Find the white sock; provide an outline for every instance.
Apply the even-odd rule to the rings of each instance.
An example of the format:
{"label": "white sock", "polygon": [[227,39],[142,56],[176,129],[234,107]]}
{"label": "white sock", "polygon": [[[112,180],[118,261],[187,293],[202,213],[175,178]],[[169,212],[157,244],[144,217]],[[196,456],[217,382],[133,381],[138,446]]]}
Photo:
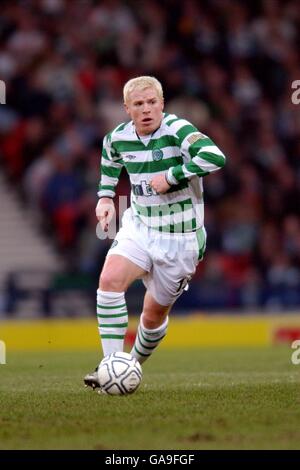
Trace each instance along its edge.
{"label": "white sock", "polygon": [[142,364],[154,351],[166,334],[167,330],[168,322],[168,315],[163,324],[159,327],[155,329],[148,329],[144,327],[143,323],[142,314],[140,320],[138,328],[134,345],[130,353]]}
{"label": "white sock", "polygon": [[128,316],[124,292],[119,293],[117,292],[108,292],[97,289],[97,310],[98,328],[101,339],[101,342],[104,356],[108,355],[114,352],[123,351],[124,345],[124,340],[128,324]]}

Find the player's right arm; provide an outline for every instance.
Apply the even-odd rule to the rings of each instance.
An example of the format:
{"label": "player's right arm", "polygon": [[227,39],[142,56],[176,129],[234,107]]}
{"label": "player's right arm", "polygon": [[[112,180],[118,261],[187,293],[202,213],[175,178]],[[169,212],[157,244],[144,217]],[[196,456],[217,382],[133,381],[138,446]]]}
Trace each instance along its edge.
{"label": "player's right arm", "polygon": [[118,183],[123,164],[122,159],[113,147],[111,140],[111,134],[104,136],[101,163],[101,177],[99,185],[99,190],[98,192],[99,200],[96,207],[96,215],[100,223],[103,230],[107,232],[109,223],[113,216],[115,211],[113,199],[115,195],[115,189]]}
{"label": "player's right arm", "polygon": [[95,210],[97,219],[100,223],[101,227],[104,232],[108,231],[109,224],[113,217],[115,212],[115,208],[113,200],[111,198],[107,198],[103,197],[104,198],[100,198],[98,202]]}

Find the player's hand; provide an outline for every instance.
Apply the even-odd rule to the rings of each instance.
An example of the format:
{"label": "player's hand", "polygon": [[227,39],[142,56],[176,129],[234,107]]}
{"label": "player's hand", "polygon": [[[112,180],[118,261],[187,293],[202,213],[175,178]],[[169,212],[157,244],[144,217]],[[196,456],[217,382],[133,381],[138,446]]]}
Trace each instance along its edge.
{"label": "player's hand", "polygon": [[166,180],[166,178],[165,174],[160,174],[162,175],[158,175],[154,176],[150,182],[150,186],[159,194],[163,194],[167,192],[170,188],[171,187]]}
{"label": "player's hand", "polygon": [[111,198],[107,198],[103,197],[98,201],[95,212],[96,212],[96,216],[100,223],[101,227],[104,232],[107,232],[109,224],[113,217],[115,213],[115,208],[113,200]]}

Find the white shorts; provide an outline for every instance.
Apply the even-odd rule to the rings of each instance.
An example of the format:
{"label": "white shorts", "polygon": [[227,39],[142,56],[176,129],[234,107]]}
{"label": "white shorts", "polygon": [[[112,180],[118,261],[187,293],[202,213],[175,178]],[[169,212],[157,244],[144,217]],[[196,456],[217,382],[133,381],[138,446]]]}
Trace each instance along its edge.
{"label": "white shorts", "polygon": [[159,232],[146,226],[137,217],[133,215],[130,208],[125,211],[122,220],[122,226],[117,234],[113,243],[108,252],[107,256],[115,254],[124,256],[147,272],[147,273],[142,279],[147,289],[158,303],[164,306],[172,305],[187,287],[188,282],[195,272],[198,263],[203,257],[206,244],[206,232],[204,227],[194,232],[183,234],[178,233],[172,234]]}

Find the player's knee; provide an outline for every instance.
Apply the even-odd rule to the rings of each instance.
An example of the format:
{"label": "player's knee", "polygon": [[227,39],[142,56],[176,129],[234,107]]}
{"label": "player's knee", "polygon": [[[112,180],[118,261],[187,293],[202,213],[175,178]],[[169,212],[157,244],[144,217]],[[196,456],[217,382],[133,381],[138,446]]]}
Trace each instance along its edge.
{"label": "player's knee", "polygon": [[165,312],[157,313],[159,312],[152,312],[143,310],[143,316],[142,318],[144,327],[148,329],[154,329],[158,328],[162,325],[164,321],[166,316]]}
{"label": "player's knee", "polygon": [[104,291],[113,292],[124,292],[125,288],[126,288],[125,281],[125,280],[116,273],[110,272],[103,272],[100,277],[99,288]]}
{"label": "player's knee", "polygon": [[143,323],[144,327],[150,330],[159,328],[163,322],[163,321],[159,319],[159,320],[150,319],[146,317],[143,317]]}

